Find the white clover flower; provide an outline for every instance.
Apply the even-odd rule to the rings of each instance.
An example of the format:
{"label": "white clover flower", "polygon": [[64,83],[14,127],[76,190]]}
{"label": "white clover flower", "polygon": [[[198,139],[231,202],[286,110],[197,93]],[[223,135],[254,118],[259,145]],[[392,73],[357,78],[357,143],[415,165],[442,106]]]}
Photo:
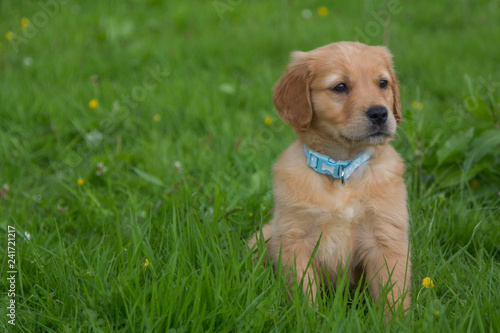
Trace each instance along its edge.
{"label": "white clover flower", "polygon": [[303,9],[301,12],[302,17],[305,19],[310,19],[312,16],[312,11],[309,9]]}

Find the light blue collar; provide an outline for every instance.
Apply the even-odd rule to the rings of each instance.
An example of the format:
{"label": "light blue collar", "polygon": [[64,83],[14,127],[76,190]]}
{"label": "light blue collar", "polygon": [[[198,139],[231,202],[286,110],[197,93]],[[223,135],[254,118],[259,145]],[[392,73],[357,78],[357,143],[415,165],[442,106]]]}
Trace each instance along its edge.
{"label": "light blue collar", "polygon": [[307,165],[311,167],[314,170],[319,173],[333,176],[335,178],[340,178],[343,185],[345,182],[345,180],[349,178],[356,168],[357,168],[365,162],[370,159],[374,152],[367,152],[363,153],[352,159],[347,161],[336,161],[327,156],[311,150],[304,144],[304,149],[307,159]]}

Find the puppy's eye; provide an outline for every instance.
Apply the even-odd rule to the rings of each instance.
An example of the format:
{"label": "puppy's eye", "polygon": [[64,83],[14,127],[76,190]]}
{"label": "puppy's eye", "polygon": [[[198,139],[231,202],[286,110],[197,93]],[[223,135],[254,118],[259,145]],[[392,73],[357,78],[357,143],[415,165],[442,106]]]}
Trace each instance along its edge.
{"label": "puppy's eye", "polygon": [[348,88],[347,88],[346,84],[342,83],[337,84],[339,85],[334,86],[331,90],[339,93],[346,92],[347,92]]}
{"label": "puppy's eye", "polygon": [[379,83],[379,87],[383,89],[387,87],[388,85],[388,81],[386,80],[381,80]]}

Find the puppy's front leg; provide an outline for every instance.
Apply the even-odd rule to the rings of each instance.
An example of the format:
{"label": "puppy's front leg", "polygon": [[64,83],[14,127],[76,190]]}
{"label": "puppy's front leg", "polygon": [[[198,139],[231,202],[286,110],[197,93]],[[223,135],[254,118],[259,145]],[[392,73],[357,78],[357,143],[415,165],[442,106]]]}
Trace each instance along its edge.
{"label": "puppy's front leg", "polygon": [[381,239],[376,237],[373,241],[374,246],[365,257],[363,264],[367,279],[370,283],[369,288],[376,302],[383,295],[383,288],[387,286],[390,289],[387,295],[387,304],[384,309],[384,314],[390,318],[391,314],[389,307],[396,311],[399,307],[403,306],[403,310],[407,309],[411,304],[410,284],[411,278],[411,266],[409,258],[410,255],[405,234],[401,234],[400,238],[388,239],[387,238]]}
{"label": "puppy's front leg", "polygon": [[292,240],[287,236],[287,241],[281,243],[281,252],[283,265],[290,287],[294,282],[299,283],[303,280],[303,293],[309,297],[310,306],[313,304],[317,294],[317,282],[315,279],[315,273],[314,262],[310,263],[311,257],[313,253],[315,245],[310,239],[296,238]]}

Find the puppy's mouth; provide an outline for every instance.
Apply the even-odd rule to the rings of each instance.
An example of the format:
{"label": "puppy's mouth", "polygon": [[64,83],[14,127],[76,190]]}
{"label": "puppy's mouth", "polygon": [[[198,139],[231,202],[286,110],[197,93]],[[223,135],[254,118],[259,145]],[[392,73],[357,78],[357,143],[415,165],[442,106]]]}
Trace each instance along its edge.
{"label": "puppy's mouth", "polygon": [[372,145],[379,144],[383,142],[387,139],[393,136],[392,135],[392,134],[387,131],[375,131],[370,133],[362,135],[356,136],[343,136],[345,140],[353,142],[364,143],[366,143]]}
{"label": "puppy's mouth", "polygon": [[366,136],[367,139],[380,139],[392,136],[390,134],[386,132],[379,131],[374,133],[373,133]]}

